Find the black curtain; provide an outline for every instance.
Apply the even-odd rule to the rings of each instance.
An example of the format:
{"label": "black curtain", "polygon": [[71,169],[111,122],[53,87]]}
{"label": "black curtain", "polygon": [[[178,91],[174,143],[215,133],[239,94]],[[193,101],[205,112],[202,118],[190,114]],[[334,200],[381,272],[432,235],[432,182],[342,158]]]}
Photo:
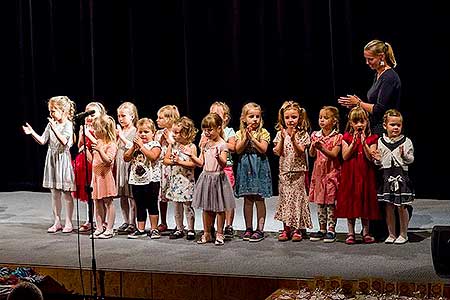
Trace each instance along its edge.
{"label": "black curtain", "polygon": [[[79,112],[92,100],[103,102],[111,115],[115,116],[117,107],[124,101],[134,101],[141,115],[155,119],[158,108],[166,104],[175,104],[198,125],[214,100],[222,99],[232,108],[232,126],[237,129],[241,107],[245,102],[254,101],[263,106],[265,126],[273,135],[278,110],[283,100],[293,98],[306,108],[315,131],[318,127],[317,116],[322,105],[337,105],[337,96],[353,93],[364,97],[373,80],[373,73],[365,64],[362,47],[372,39],[376,38],[391,42],[399,64],[397,70],[402,80],[402,111],[405,116],[406,133],[413,141],[416,151],[416,161],[411,170],[418,198],[450,199],[450,192],[445,186],[449,178],[447,161],[444,149],[447,87],[449,83],[449,49],[447,45],[449,12],[437,1],[415,3],[408,1],[339,1],[227,0],[217,1],[195,0],[161,1],[51,0],[44,1],[19,0],[4,2],[1,14],[5,23],[3,27],[4,67],[3,96],[8,108],[5,115],[6,131],[3,148],[7,181],[2,183],[1,191],[20,190],[40,190],[46,148],[38,145],[22,133],[21,126],[27,120],[40,134],[44,129],[48,112],[46,99],[56,95],[67,95],[76,102]],[[274,186],[277,186],[277,158],[270,152]],[[344,130],[347,110],[340,107]]]}

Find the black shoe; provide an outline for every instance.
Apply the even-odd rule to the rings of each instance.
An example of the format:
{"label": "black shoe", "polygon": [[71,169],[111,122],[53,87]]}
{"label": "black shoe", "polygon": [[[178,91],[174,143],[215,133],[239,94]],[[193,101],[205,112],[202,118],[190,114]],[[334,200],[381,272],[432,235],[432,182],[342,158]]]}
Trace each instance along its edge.
{"label": "black shoe", "polygon": [[134,232],[129,232],[125,229],[127,229],[129,225],[128,223],[123,223],[122,225],[118,227],[117,232],[119,235],[123,235],[132,233]]}
{"label": "black shoe", "polygon": [[147,237],[147,233],[145,231],[135,230],[136,231],[132,233],[127,236],[130,239],[137,239]]}
{"label": "black shoe", "polygon": [[169,239],[178,239],[183,237],[184,235],[184,234],[183,230],[176,230],[169,235]]}
{"label": "black shoe", "polygon": [[194,230],[188,230],[186,238],[188,240],[195,240],[196,236],[196,235]]}
{"label": "black shoe", "polygon": [[234,230],[232,226],[231,225],[227,225],[229,226],[226,226],[224,230],[224,234],[225,238],[230,239],[234,237]]}
{"label": "black shoe", "polygon": [[326,232],[319,231],[317,232],[310,233],[309,237],[310,241],[319,241],[323,239],[324,239],[325,233]]}
{"label": "black shoe", "polygon": [[329,231],[324,235],[323,241],[326,243],[330,243],[335,242],[336,238],[336,236],[335,232]]}

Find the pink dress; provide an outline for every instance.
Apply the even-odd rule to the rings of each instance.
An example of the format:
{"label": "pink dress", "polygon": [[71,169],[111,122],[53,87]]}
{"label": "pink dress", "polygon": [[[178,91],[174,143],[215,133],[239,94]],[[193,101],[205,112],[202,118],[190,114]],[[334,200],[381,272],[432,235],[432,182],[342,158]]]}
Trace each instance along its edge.
{"label": "pink dress", "polygon": [[114,177],[113,173],[114,161],[116,156],[117,150],[117,144],[112,142],[104,145],[102,149],[111,159],[111,163],[108,164],[103,162],[99,154],[96,150],[93,155],[92,166],[92,183],[91,185],[93,189],[92,194],[92,198],[96,200],[101,199],[107,197],[113,197],[117,195],[117,188]]}
{"label": "pink dress", "polygon": [[[324,153],[319,150],[316,150],[316,158],[311,178],[309,193],[309,200],[317,204],[323,204],[330,205],[335,204],[336,200],[341,168],[339,157],[333,158],[327,157]],[[311,133],[311,139],[313,143],[321,138],[323,146],[328,150],[332,150],[336,146],[341,146],[342,142],[342,135],[336,131],[332,131],[328,136],[323,136],[322,130]]]}
{"label": "pink dress", "polygon": [[[341,218],[362,218],[372,220],[381,218],[378,205],[376,183],[376,172],[374,164],[366,158],[361,142],[358,140],[355,146],[356,148],[351,157],[342,163],[342,167],[337,200],[335,216]],[[371,135],[366,138],[366,142],[369,146],[377,142],[378,135]],[[349,144],[352,142],[353,136],[347,132],[343,135],[343,140]]]}

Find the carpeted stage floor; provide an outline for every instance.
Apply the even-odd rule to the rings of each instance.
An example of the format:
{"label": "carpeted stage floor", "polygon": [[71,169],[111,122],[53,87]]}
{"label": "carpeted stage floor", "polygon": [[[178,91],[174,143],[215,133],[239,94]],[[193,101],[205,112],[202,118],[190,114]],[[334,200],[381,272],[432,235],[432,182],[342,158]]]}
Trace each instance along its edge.
{"label": "carpeted stage floor", "polygon": [[[212,244],[198,245],[194,242],[185,240],[169,240],[167,236],[157,240],[144,239],[131,241],[124,236],[116,236],[109,240],[95,240],[95,249],[97,269],[146,271],[170,273],[192,273],[196,274],[291,278],[311,278],[317,276],[341,276],[345,279],[376,277],[397,281],[432,282],[440,279],[433,270],[431,251],[431,233],[434,225],[450,225],[450,201],[436,200],[416,200],[414,213],[410,223],[409,237],[411,241],[404,245],[386,245],[382,243],[368,245],[360,244],[349,246],[343,243],[346,229],[346,220],[339,219],[337,229],[339,241],[329,244],[304,240],[299,243],[287,242],[281,243],[276,240],[276,233],[281,227],[281,223],[273,219],[276,202],[276,197],[266,200],[267,206],[266,239],[258,243],[245,242],[236,237],[220,248]],[[0,264],[16,264],[78,268],[78,241],[80,246],[82,266],[87,268],[91,267],[91,241],[87,235],[67,234],[47,234],[46,230],[51,224],[52,219],[51,214],[50,193],[17,192],[0,193]],[[243,230],[242,201],[238,200],[235,221],[235,229]],[[315,206],[311,205],[314,227],[313,231],[318,229]],[[198,210],[195,229],[201,230],[201,218]],[[117,209],[116,227],[121,224],[120,210]],[[86,214],[84,206],[80,206],[83,223]],[[172,207],[169,206],[169,218],[173,227]]]}

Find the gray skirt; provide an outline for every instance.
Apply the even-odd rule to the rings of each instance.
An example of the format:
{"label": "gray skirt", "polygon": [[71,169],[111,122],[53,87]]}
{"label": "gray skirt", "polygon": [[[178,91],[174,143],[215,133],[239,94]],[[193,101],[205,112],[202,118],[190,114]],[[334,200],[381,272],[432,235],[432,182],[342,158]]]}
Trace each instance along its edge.
{"label": "gray skirt", "polygon": [[195,208],[200,208],[206,211],[221,212],[235,208],[235,199],[233,194],[233,190],[227,177],[224,172],[211,172],[203,171],[200,175],[195,185],[192,206]]}

